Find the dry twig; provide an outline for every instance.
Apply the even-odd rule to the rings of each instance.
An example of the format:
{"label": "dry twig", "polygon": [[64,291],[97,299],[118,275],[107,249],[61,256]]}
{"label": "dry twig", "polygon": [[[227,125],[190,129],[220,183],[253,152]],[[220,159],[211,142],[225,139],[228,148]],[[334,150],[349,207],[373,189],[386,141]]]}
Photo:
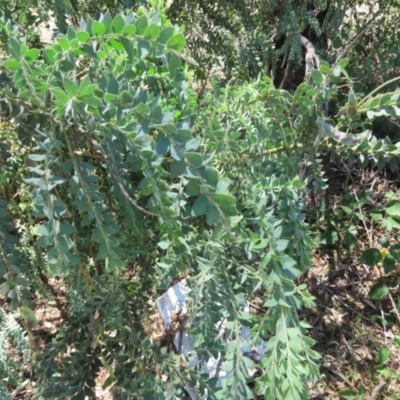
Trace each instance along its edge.
{"label": "dry twig", "polygon": [[386,383],[383,379],[381,375],[379,375],[379,381],[375,388],[373,390],[370,397],[370,400],[374,400],[382,389]]}
{"label": "dry twig", "polygon": [[30,383],[30,379],[27,379],[17,388],[11,393],[11,397],[14,398]]}

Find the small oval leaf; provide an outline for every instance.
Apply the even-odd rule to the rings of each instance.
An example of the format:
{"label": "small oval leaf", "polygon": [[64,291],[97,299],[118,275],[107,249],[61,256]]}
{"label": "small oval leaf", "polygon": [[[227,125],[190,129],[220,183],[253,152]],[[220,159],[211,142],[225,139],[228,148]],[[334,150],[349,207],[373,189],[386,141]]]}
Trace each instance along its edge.
{"label": "small oval leaf", "polygon": [[378,356],[379,360],[379,364],[383,365],[387,363],[389,361],[390,357],[390,353],[387,347],[388,346],[383,346],[379,351]]}
{"label": "small oval leaf", "polygon": [[100,22],[96,21],[94,21],[92,25],[92,31],[94,35],[99,36],[101,36],[105,34],[106,28],[104,24]]}
{"label": "small oval leaf", "polygon": [[385,297],[389,294],[389,290],[387,286],[385,286],[382,282],[378,282],[378,283],[372,286],[369,293],[370,298],[375,300],[379,300]]}
{"label": "small oval leaf", "polygon": [[382,255],[380,251],[375,248],[371,248],[366,250],[362,253],[360,260],[361,263],[364,264],[371,266],[378,264],[381,260],[382,259]]}
{"label": "small oval leaf", "polygon": [[178,33],[169,39],[167,43],[167,47],[172,49],[178,51],[182,50],[185,46],[186,42],[184,35],[182,33]]}

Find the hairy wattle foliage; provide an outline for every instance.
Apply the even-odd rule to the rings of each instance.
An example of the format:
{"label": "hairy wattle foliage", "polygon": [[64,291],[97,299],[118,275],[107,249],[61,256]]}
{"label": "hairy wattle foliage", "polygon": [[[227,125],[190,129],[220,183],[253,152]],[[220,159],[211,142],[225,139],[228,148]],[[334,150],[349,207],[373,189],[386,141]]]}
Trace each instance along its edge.
{"label": "hairy wattle foliage", "polygon": [[[36,398],[83,398],[94,395],[95,379],[102,367],[110,373],[105,386],[114,384],[129,398],[171,399],[184,397],[183,387],[189,385],[210,398],[243,399],[264,395],[266,399],[307,399],[306,382],[319,377],[318,354],[312,349],[314,341],[308,337],[309,324],[298,317],[298,309],[315,304],[305,285],[296,285],[295,279],[309,268],[311,243],[302,201],[310,186],[325,186],[319,155],[324,150],[346,160],[350,158],[395,166],[400,147],[387,139],[379,141],[368,131],[358,132],[365,125],[356,118],[366,114],[372,119],[381,112],[399,116],[399,91],[358,99],[352,87],[342,114],[336,120],[325,118],[325,104],[337,94],[337,85],[349,84],[346,68],[349,59],[340,59],[332,66],[322,61],[293,92],[275,89],[269,77],[236,87],[212,88],[199,103],[193,88],[184,32],[168,20],[162,3],[154,1],[153,6],[112,16],[108,12],[80,24],[79,28],[70,27],[45,49],[28,48],[23,39],[7,25],[1,26],[7,38],[7,58],[2,65],[10,77],[1,82],[1,112],[13,125],[26,154],[19,184],[29,185],[31,205],[25,212],[29,235],[25,242],[15,232],[7,213],[7,202],[0,203],[0,266],[1,292],[11,299],[11,306],[19,310],[34,348],[36,323],[27,289],[33,285],[33,270],[65,279],[69,319],[53,341],[36,358]],[[221,353],[221,370],[231,371],[221,387],[203,375],[200,366],[188,369],[185,358],[152,342],[145,331],[152,308],[148,305],[175,280],[186,276],[191,288],[189,312],[190,330],[195,338],[195,350],[204,358]],[[266,341],[266,350],[258,364],[243,354],[241,348],[254,346],[261,339]],[[264,314],[251,314],[248,305],[255,295],[263,299]],[[260,370],[254,385],[250,386],[250,367]],[[246,340],[240,334],[243,326],[252,328]],[[22,243],[29,243],[32,252],[27,254]]]}

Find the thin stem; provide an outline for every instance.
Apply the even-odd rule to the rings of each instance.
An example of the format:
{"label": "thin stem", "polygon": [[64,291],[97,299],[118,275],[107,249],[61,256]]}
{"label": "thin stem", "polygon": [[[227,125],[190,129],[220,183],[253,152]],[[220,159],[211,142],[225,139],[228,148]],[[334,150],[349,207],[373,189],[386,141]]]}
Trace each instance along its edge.
{"label": "thin stem", "polygon": [[398,77],[393,78],[388,81],[384,83],[379,86],[366,96],[360,101],[359,100],[358,105],[359,107],[369,100],[372,95],[391,83],[395,82],[399,80],[400,80],[400,76],[396,76]]}
{"label": "thin stem", "polygon": [[116,172],[116,168],[112,161],[110,157],[98,141],[93,138],[88,132],[81,131],[86,137],[95,147],[99,149],[102,154],[105,161],[109,168],[109,170],[125,198],[137,209],[143,213],[153,217],[165,219],[176,220],[183,220],[182,218],[163,215],[151,212],[142,207],[133,200],[124,187],[119,176]]}

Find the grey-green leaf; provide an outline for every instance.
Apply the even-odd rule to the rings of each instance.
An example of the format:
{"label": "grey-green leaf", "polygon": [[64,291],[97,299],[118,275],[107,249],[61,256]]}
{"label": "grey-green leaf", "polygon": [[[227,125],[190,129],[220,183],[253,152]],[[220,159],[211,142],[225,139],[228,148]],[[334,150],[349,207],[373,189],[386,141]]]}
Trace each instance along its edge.
{"label": "grey-green leaf", "polygon": [[203,192],[196,200],[192,208],[192,214],[195,216],[200,216],[205,214],[207,210],[209,204],[207,196],[206,196]]}

